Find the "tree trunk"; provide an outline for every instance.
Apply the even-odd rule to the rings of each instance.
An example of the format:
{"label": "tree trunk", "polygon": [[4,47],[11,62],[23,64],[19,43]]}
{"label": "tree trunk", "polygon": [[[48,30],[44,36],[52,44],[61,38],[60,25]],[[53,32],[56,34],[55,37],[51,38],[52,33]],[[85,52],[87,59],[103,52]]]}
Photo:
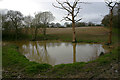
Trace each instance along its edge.
{"label": "tree trunk", "polygon": [[44,28],[43,30],[43,34],[45,37],[46,33],[46,28]]}
{"label": "tree trunk", "polygon": [[35,33],[34,40],[36,40],[37,36],[37,26],[35,29]]}
{"label": "tree trunk", "polygon": [[15,25],[16,27],[16,37],[15,35],[17,41],[18,37],[18,30],[17,25]]}
{"label": "tree trunk", "polygon": [[31,27],[32,39],[33,41],[34,37],[34,28]]}
{"label": "tree trunk", "polygon": [[73,43],[76,42],[76,38],[75,31],[75,26],[74,13],[74,7],[72,10],[72,24],[73,36]]}
{"label": "tree trunk", "polygon": [[76,38],[75,31],[75,24],[76,23],[72,22],[72,26],[73,32],[73,42],[76,42]]}
{"label": "tree trunk", "polygon": [[113,16],[113,12],[111,8],[110,12],[111,16],[110,14],[110,20],[109,31],[109,35],[108,44],[111,44],[112,42],[112,22],[113,24],[112,20]]}
{"label": "tree trunk", "polygon": [[43,33],[44,37],[46,34],[46,24],[44,24]]}
{"label": "tree trunk", "polygon": [[28,29],[25,25],[25,34],[27,34],[28,33]]}
{"label": "tree trunk", "polygon": [[47,49],[46,43],[44,43],[44,47],[45,55],[46,62],[49,63],[49,61]]}

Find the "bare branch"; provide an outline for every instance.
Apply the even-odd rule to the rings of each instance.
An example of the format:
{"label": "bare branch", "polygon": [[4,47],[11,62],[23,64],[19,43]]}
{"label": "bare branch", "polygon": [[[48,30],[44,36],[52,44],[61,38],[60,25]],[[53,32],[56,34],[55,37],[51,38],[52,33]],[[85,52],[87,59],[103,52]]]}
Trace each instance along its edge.
{"label": "bare branch", "polygon": [[69,11],[73,11],[72,10],[69,6],[63,6],[66,7]]}
{"label": "bare branch", "polygon": [[[113,9],[117,3],[117,0],[115,3],[111,0],[112,1],[106,0],[105,2],[109,8]],[[114,3],[114,5],[113,6],[110,4]]]}
{"label": "bare branch", "polygon": [[65,0],[67,1],[63,3],[66,3],[69,7],[73,8],[67,0]]}
{"label": "bare branch", "polygon": [[113,5],[113,8],[116,6],[117,2]]}
{"label": "bare branch", "polygon": [[62,7],[64,9],[70,13],[73,13],[68,9],[61,3],[57,0],[56,0],[58,4],[60,4]]}
{"label": "bare branch", "polygon": [[77,4],[79,1],[80,0],[75,0],[73,6],[75,8]]}
{"label": "bare branch", "polygon": [[[74,20],[75,22],[74,18],[78,15],[81,8],[80,7],[76,7],[78,3],[83,3],[78,1],[80,0],[75,0],[72,7],[71,3],[70,5],[70,1],[69,3],[68,0],[66,0],[66,1],[62,3],[57,0],[56,0],[57,2],[61,7],[57,6],[56,7],[53,3],[53,6],[57,8],[66,10],[68,13],[66,17],[62,17],[64,18],[60,21],[66,20],[67,21],[73,21]],[[69,18],[69,16],[73,16],[73,19]],[[77,22],[81,20],[81,19],[77,20],[75,21]],[[74,15],[74,13],[75,13],[75,14]]]}
{"label": "bare branch", "polygon": [[64,17],[70,21],[71,21],[73,20],[68,17]]}
{"label": "bare branch", "polygon": [[52,4],[55,8],[64,9],[64,8],[56,6],[57,5]]}
{"label": "bare branch", "polygon": [[108,4],[106,5],[111,7],[110,4],[113,3],[108,0],[105,0],[105,3]]}
{"label": "bare branch", "polygon": [[110,4],[108,2],[104,2],[108,5]]}
{"label": "bare branch", "polygon": [[62,17],[64,18],[60,21],[66,20],[67,21],[71,21],[73,20],[68,17],[69,16],[70,16],[69,12],[68,14],[66,17]]}
{"label": "bare branch", "polygon": [[75,15],[73,16],[76,17],[77,16],[81,8],[79,8],[81,7],[77,8],[77,11]]}
{"label": "bare branch", "polygon": [[74,22],[78,22],[83,19],[81,18],[77,20]]}
{"label": "bare branch", "polygon": [[61,21],[65,20],[66,21],[71,21],[71,19],[69,18],[64,17]]}

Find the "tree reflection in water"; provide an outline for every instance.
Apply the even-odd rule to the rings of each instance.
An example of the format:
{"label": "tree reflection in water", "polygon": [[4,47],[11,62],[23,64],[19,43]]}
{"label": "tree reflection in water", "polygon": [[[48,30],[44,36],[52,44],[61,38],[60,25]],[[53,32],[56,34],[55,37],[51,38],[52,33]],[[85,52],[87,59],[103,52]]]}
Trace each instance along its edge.
{"label": "tree reflection in water", "polygon": [[29,44],[24,44],[22,47],[23,52],[22,52],[27,58],[28,59],[31,61],[34,61],[40,63],[46,63],[54,65],[55,64],[55,60],[50,58],[49,53],[48,55],[46,43],[44,43],[41,45],[37,42],[29,42]]}
{"label": "tree reflection in water", "polygon": [[53,65],[62,64],[62,63],[66,64],[67,63],[82,62],[86,62],[96,59],[101,53],[101,52],[105,53],[105,51],[102,45],[100,44],[93,44],[77,43],[73,43],[57,42],[48,42],[42,41],[44,42],[34,41],[36,42],[29,41],[31,42],[19,42],[15,43],[18,44],[19,48],[19,49],[23,55],[25,55],[27,59],[31,60],[29,61],[34,61],[40,63],[47,63]]}
{"label": "tree reflection in water", "polygon": [[[105,53],[105,51],[101,44],[77,44],[76,48],[75,46],[76,49],[73,50],[76,50],[77,49],[77,54],[76,55],[77,57],[76,62],[86,62],[94,60],[99,57],[102,52]],[[78,52],[80,53],[82,54],[78,54]]]}
{"label": "tree reflection in water", "polygon": [[73,43],[73,62],[76,62],[76,43]]}

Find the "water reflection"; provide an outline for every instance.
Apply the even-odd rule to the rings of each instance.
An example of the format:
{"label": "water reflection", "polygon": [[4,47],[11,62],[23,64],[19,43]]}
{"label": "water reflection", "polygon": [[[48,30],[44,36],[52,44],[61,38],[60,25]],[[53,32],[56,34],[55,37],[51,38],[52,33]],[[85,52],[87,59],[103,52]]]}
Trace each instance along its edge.
{"label": "water reflection", "polygon": [[[78,44],[76,50],[77,48],[77,52],[78,51],[76,55],[77,55],[77,61],[87,62],[95,59],[98,57],[100,57],[98,56],[102,53],[101,52],[105,53],[105,51],[102,46],[101,44]],[[79,51],[80,54],[78,54]],[[79,46],[79,47],[78,48],[78,46]]]}
{"label": "water reflection", "polygon": [[76,62],[76,43],[73,43],[73,62]]}
{"label": "water reflection", "polygon": [[21,46],[20,50],[26,57],[27,58],[31,61],[34,61],[40,63],[46,63],[54,65],[55,64],[55,60],[50,58],[50,57],[47,51],[46,43],[39,44],[41,43],[38,42],[30,42],[27,44],[22,45],[22,48]]}
{"label": "water reflection", "polygon": [[70,43],[52,42],[54,43],[50,42],[41,42],[35,41],[37,42],[16,42],[16,43],[20,48],[21,53],[26,56],[26,58],[30,60],[30,61],[34,61],[40,63],[47,63],[53,65],[65,63],[81,62],[85,62],[96,59],[100,54],[102,53],[100,52],[105,53],[105,51],[102,46],[101,44],[90,44]]}

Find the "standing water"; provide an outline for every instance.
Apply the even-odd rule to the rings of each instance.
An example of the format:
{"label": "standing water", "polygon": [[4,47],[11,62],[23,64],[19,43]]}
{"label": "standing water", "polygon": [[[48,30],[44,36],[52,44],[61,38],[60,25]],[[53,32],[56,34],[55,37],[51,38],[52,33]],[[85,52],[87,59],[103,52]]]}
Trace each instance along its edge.
{"label": "standing water", "polygon": [[52,65],[63,64],[61,63],[67,64],[65,63],[81,62],[87,62],[93,60],[94,60],[98,57],[99,57],[101,53],[105,53],[105,50],[101,44],[87,44],[76,43],[60,42],[41,42],[35,41],[37,42],[28,41],[30,42],[16,42],[16,43],[19,47],[19,51],[28,59],[31,61],[34,61],[38,63],[47,63]]}

